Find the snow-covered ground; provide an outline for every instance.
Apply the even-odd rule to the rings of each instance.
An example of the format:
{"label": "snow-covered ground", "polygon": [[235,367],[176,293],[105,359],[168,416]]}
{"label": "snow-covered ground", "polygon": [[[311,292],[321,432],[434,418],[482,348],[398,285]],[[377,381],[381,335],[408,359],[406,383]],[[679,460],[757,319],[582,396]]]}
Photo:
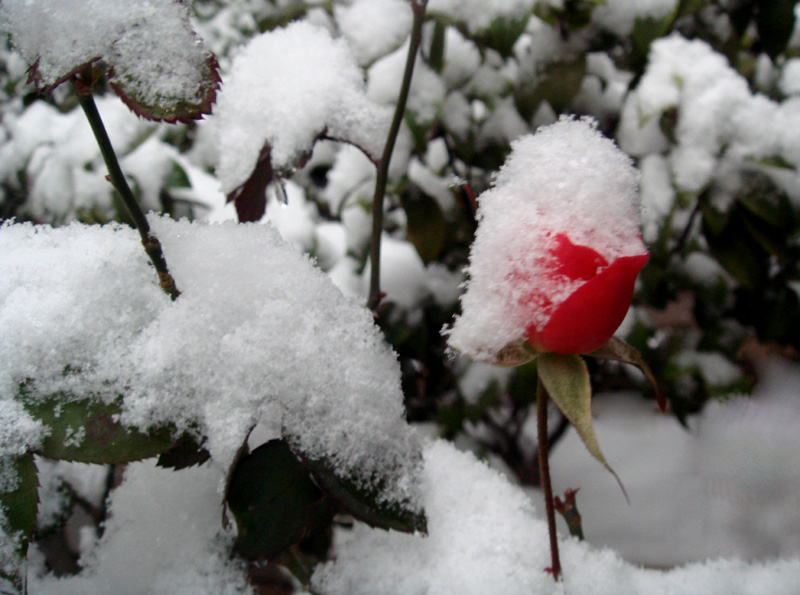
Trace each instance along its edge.
{"label": "snow-covered ground", "polygon": [[800,555],[800,386],[800,367],[781,360],[772,360],[763,369],[763,378],[752,396],[723,403],[711,402],[701,416],[691,418],[688,430],[679,425],[672,416],[664,416],[634,395],[597,395],[594,400],[595,429],[606,456],[624,482],[632,503],[628,506],[615,481],[589,457],[575,432],[569,432],[551,454],[554,489],[580,488],[577,499],[586,539],[594,545],[612,547],[628,560],[649,566],[662,567],[710,558],[733,556],[745,560],[761,560]]}

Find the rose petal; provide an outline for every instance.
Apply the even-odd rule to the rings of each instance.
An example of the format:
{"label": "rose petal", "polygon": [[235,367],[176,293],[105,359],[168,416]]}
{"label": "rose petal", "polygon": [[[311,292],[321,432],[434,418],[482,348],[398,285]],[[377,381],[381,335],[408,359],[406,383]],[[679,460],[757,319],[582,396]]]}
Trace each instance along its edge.
{"label": "rose petal", "polygon": [[534,347],[543,351],[565,354],[587,353],[602,347],[611,337],[623,320],[631,303],[636,277],[648,259],[648,253],[618,259],[575,291],[554,311],[547,323],[541,331],[532,326],[527,329],[527,338]]}
{"label": "rose petal", "polygon": [[558,261],[552,272],[553,275],[563,275],[572,280],[589,280],[596,276],[598,272],[608,266],[607,260],[600,254],[590,247],[573,244],[565,233],[559,233],[554,238],[555,244],[549,253]]}

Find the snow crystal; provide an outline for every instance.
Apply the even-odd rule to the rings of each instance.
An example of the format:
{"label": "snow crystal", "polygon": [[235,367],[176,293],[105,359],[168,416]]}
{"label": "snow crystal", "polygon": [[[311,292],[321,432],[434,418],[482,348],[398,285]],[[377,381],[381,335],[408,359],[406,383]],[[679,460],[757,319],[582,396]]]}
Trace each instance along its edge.
{"label": "snow crystal", "polygon": [[396,49],[411,31],[412,13],[409,3],[405,0],[355,0],[351,5],[334,5],[334,15],[342,34],[346,38],[353,49],[354,54],[360,64],[367,65]]}
{"label": "snow crystal", "polygon": [[207,437],[206,445],[216,463],[226,469],[250,429],[259,421],[287,434],[311,457],[328,456],[340,472],[369,477],[374,473],[394,475],[398,484],[387,483],[384,497],[398,501],[414,499],[413,488],[400,486],[416,464],[411,458],[417,439],[405,422],[397,358],[383,340],[369,311],[344,297],[308,259],[283,242],[271,225],[199,225],[153,217],[150,222],[161,243],[182,296],[173,304],[161,290],[134,231],[120,226],[89,227],[76,224],[60,229],[9,224],[0,229],[0,278],[0,332],[5,339],[0,347],[0,399],[14,399],[19,384],[29,378],[31,399],[63,391],[109,399],[124,394],[122,422],[141,428],[172,424],[180,431],[193,431]]}
{"label": "snow crystal", "polygon": [[235,58],[214,110],[219,137],[220,160],[217,171],[224,192],[229,193],[239,187],[249,178],[265,145],[269,145],[272,164],[277,170],[290,170],[312,147],[316,138],[323,133],[330,137],[351,142],[375,157],[381,154],[391,112],[367,99],[364,90],[363,74],[345,41],[333,39],[328,31],[302,22],[296,22],[284,28],[265,33],[253,39]]}
{"label": "snow crystal", "polygon": [[[524,298],[531,293],[530,282],[541,283],[547,266],[546,244],[549,235],[567,232],[573,244],[592,247],[610,262],[620,257],[642,254],[645,249],[639,237],[638,173],[629,159],[608,139],[601,135],[590,121],[565,118],[512,144],[512,152],[497,175],[493,187],[479,197],[478,230],[471,250],[467,290],[462,300],[463,313],[448,332],[450,346],[466,353],[491,356],[507,345],[522,338],[532,313],[524,305]],[[574,289],[566,288],[564,296],[554,296],[554,302],[565,299]],[[549,316],[549,311],[540,308],[533,316]],[[519,282],[510,284],[509,277],[519,278]]]}
{"label": "snow crystal", "polygon": [[124,0],[5,0],[0,7],[0,27],[9,31],[13,38],[14,44],[30,65],[38,61],[37,69],[45,85],[52,85],[79,66],[104,55],[124,32],[135,24],[152,16],[156,7],[169,10],[170,0],[135,2]]}

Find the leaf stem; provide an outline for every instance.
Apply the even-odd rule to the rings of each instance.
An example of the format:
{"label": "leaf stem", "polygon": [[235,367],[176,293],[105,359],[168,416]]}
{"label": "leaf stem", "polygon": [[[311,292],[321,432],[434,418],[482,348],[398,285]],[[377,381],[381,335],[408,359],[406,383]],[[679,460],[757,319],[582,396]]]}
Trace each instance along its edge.
{"label": "leaf stem", "polygon": [[170,297],[174,301],[180,294],[170,273],[159,241],[152,233],[146,218],[135,198],[120,167],[118,159],[111,143],[91,92],[91,85],[76,77],[75,86],[80,104],[89,122],[109,173],[108,179],[120,195],[140,235],[143,246],[158,274],[160,286]]}
{"label": "leaf stem", "polygon": [[537,377],[537,426],[539,467],[541,486],[544,493],[545,509],[549,535],[551,558],[551,566],[549,570],[557,581],[560,577],[561,568],[556,529],[555,510],[548,458],[548,407],[549,396],[541,379]]}
{"label": "leaf stem", "polygon": [[383,229],[383,205],[388,179],[389,166],[396,140],[403,118],[411,84],[416,58],[421,42],[427,0],[410,0],[413,13],[413,21],[409,44],[409,48],[402,82],[393,119],[391,123],[384,150],[378,165],[377,177],[373,201],[373,213],[370,255],[371,270],[369,295],[367,304],[370,309],[376,310],[381,300],[380,281],[380,260],[381,236]]}

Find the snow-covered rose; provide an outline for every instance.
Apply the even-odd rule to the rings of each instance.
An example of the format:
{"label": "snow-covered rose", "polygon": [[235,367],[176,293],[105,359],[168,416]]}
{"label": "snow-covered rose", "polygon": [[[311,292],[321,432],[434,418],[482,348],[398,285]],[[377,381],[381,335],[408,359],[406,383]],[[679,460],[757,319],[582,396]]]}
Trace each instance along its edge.
{"label": "snow-covered rose", "polygon": [[478,230],[471,250],[467,290],[462,299],[462,314],[448,332],[450,346],[477,359],[496,363],[503,348],[526,343],[537,350],[565,354],[586,353],[602,347],[618,328],[630,305],[636,278],[649,256],[640,234],[638,185],[639,175],[629,158],[597,130],[593,120],[564,118],[514,143],[511,153],[497,176],[493,187],[479,197]]}

